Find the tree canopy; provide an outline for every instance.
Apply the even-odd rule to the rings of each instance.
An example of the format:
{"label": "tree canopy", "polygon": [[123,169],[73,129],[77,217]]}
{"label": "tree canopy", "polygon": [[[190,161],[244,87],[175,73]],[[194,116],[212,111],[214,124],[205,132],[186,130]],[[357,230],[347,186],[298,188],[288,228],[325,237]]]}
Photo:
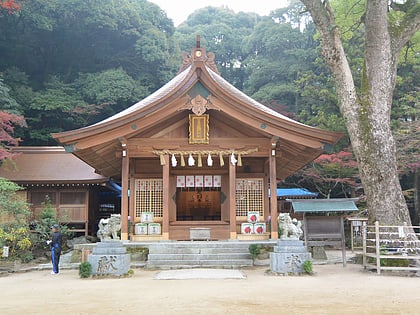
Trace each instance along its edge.
{"label": "tree canopy", "polygon": [[[400,2],[383,0],[347,1],[330,1],[312,0],[292,1],[288,7],[275,10],[267,16],[241,12],[236,13],[227,7],[207,7],[197,10],[176,28],[163,10],[156,5],[144,0],[65,1],[45,0],[2,0],[0,7],[0,109],[6,133],[12,138],[2,142],[21,138],[22,145],[55,145],[50,133],[78,128],[94,123],[124,109],[158,89],[175,75],[181,64],[181,53],[195,46],[196,35],[201,35],[201,45],[216,55],[216,63],[222,77],[252,97],[279,112],[307,124],[349,134],[333,149],[337,153],[349,148],[351,140],[357,162],[364,164],[364,155],[370,152],[379,157],[393,155],[392,150],[386,153],[380,147],[394,147],[398,150],[399,174],[405,191],[413,188],[418,177],[418,152],[409,149],[412,139],[419,139],[411,126],[419,119],[419,57],[420,33],[406,28],[416,21],[418,30],[418,3],[414,0]],[[381,68],[368,63],[376,59],[391,61],[387,76],[381,73],[388,85],[381,87],[372,85],[373,70]],[[387,138],[377,142],[370,118],[383,111],[377,131],[387,128]],[[373,106],[372,100],[383,90],[391,91],[382,102],[386,107]],[[343,106],[343,94],[352,91],[353,107]],[[348,64],[337,68],[331,67],[335,55]],[[366,138],[367,152],[362,152],[358,146],[358,138]],[[384,15],[387,20],[385,28],[380,30],[370,20],[384,21]],[[333,173],[339,170],[321,166],[325,161],[313,164],[319,169]],[[342,88],[344,74],[352,78],[347,90]],[[343,51],[334,55],[338,48],[336,40],[340,42]],[[385,37],[375,44],[377,33]],[[309,167],[307,175],[318,176]],[[320,17],[315,14],[314,4],[318,6]],[[392,134],[396,135],[398,142],[392,144]],[[369,48],[374,44],[380,47],[380,51]],[[365,179],[363,185],[376,186]],[[27,128],[20,128],[25,117]],[[328,40],[334,42],[325,49]],[[384,56],[384,46],[390,51]],[[300,179],[294,183],[309,183]],[[375,51],[370,58],[366,54]],[[402,141],[398,136],[407,136]],[[377,175],[384,172],[377,169]],[[321,50],[326,58],[321,57]]]}

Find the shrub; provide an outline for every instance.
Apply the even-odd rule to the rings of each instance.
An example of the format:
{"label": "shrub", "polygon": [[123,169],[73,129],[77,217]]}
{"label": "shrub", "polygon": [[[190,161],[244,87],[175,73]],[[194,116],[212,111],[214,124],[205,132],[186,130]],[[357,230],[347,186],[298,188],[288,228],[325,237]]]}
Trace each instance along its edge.
{"label": "shrub", "polygon": [[250,254],[253,259],[256,259],[261,252],[260,247],[260,245],[258,244],[253,244],[249,245],[249,250]]}
{"label": "shrub", "polygon": [[9,246],[9,257],[13,259],[18,258],[21,253],[26,251],[31,248],[32,244],[30,240],[29,230],[28,227],[11,224],[0,226],[0,246]]}
{"label": "shrub", "polygon": [[79,276],[82,278],[89,278],[92,274],[92,265],[88,262],[82,262],[79,266]]}
{"label": "shrub", "polygon": [[[39,219],[31,222],[32,229],[36,232],[33,239],[34,247],[38,249],[46,249],[47,247],[45,242],[51,238],[51,226],[57,223],[58,221],[55,210],[48,196],[46,196],[45,200],[42,204],[42,210]],[[66,243],[66,240],[70,238],[74,234],[64,225],[60,225],[60,231],[63,237],[63,247]]]}
{"label": "shrub", "polygon": [[312,261],[308,260],[307,260],[303,262],[302,267],[303,271],[307,274],[313,274],[313,268]]}

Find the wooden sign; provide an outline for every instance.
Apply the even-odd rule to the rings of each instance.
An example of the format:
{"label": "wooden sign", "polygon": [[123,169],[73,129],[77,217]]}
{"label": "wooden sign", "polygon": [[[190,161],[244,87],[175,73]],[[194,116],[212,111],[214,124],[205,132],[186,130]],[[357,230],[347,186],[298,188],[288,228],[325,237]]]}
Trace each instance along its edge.
{"label": "wooden sign", "polygon": [[199,116],[191,114],[189,116],[189,143],[192,144],[208,144],[209,142],[209,116],[208,114],[204,114]]}

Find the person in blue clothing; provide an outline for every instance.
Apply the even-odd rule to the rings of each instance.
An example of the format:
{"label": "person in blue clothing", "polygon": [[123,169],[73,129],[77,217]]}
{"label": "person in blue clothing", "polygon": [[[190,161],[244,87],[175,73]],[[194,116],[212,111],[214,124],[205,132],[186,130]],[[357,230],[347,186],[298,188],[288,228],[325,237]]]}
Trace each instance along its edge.
{"label": "person in blue clothing", "polygon": [[61,253],[62,245],[62,235],[60,231],[59,230],[59,225],[55,223],[52,227],[52,239],[47,241],[47,244],[50,245],[51,251],[51,257],[53,269],[51,273],[56,275],[59,274],[59,262]]}

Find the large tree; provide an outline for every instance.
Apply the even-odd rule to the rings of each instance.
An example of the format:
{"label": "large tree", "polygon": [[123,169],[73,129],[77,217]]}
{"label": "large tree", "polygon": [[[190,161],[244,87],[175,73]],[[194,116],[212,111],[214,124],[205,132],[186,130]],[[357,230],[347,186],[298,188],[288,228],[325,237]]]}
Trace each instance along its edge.
{"label": "large tree", "polygon": [[[397,224],[410,221],[408,209],[403,195],[398,176],[396,158],[396,145],[391,130],[391,109],[393,93],[396,82],[398,58],[402,49],[420,27],[420,5],[417,0],[407,0],[401,5],[397,5],[394,1],[384,0],[366,0],[362,20],[365,30],[365,51],[364,68],[362,72],[362,82],[360,88],[356,88],[353,77],[340,36],[340,30],[336,22],[333,10],[328,0],[301,0],[309,11],[319,32],[322,43],[322,52],[335,80],[340,110],[344,118],[358,163],[361,178],[367,198],[370,222],[377,220],[382,224]],[[359,0],[358,4],[364,3]]]}

